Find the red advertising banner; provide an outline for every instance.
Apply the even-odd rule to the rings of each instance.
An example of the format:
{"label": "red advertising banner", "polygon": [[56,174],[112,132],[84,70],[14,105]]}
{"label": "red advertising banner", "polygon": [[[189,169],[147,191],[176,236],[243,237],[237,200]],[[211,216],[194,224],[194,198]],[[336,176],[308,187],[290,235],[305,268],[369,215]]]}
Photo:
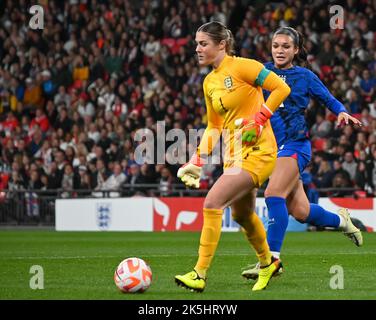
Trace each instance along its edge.
{"label": "red advertising banner", "polygon": [[351,198],[319,198],[319,204],[327,210],[334,212],[341,208],[348,208],[352,218],[357,219],[365,226],[368,232],[376,232],[376,198],[361,198],[357,199]]}
{"label": "red advertising banner", "polygon": [[[203,222],[202,211],[204,198],[153,198],[153,231],[201,231]],[[360,220],[365,226],[370,233],[376,231],[376,199],[372,198],[357,199],[349,198],[319,198],[319,205],[329,211],[334,212],[343,207],[349,209],[351,217]],[[231,214],[231,210],[224,210],[224,222],[222,228],[223,231],[237,231],[239,227],[232,219]],[[297,222],[292,223],[293,218],[290,218],[289,225],[289,231],[303,231],[307,228]],[[257,198],[256,203],[256,209],[262,208],[266,209],[265,203],[263,198]],[[264,219],[265,212],[258,212],[259,216]]]}
{"label": "red advertising banner", "polygon": [[204,198],[181,198],[177,197],[175,198],[153,198],[153,231],[201,231],[203,223],[202,209],[203,209]]}

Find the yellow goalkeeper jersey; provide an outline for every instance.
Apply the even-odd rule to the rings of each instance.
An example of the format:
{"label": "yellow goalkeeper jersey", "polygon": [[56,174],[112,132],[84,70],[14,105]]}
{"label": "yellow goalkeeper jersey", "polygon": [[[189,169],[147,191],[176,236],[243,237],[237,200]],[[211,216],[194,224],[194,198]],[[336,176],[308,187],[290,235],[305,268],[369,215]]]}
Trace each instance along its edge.
{"label": "yellow goalkeeper jersey", "polygon": [[[239,139],[234,140],[235,128],[235,120],[239,118],[251,119],[260,109],[263,103],[272,111],[276,110],[290,92],[290,87],[274,73],[268,70],[260,63],[255,60],[226,55],[218,67],[212,70],[206,77],[203,84],[207,114],[207,126],[197,152],[200,156],[211,153],[219,138],[218,134],[225,130],[223,135],[226,148],[225,153],[225,167],[237,166],[250,171],[254,165],[251,160],[252,156],[270,155],[275,161],[277,148],[275,139],[269,119],[265,124],[261,136],[253,147],[242,146],[237,149]],[[262,88],[271,91],[268,101],[264,101]]]}

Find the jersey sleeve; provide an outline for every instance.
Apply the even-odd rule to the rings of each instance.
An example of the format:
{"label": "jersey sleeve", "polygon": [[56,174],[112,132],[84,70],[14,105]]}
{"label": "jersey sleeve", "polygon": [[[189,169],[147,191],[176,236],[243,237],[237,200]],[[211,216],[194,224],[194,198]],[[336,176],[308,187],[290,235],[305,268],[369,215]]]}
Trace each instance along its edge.
{"label": "jersey sleeve", "polygon": [[207,79],[206,77],[203,84],[203,88],[207,113],[207,119],[208,121],[207,126],[202,137],[199,145],[197,149],[197,154],[201,157],[205,156],[210,155],[213,149],[217,143],[220,137],[222,131],[224,119],[214,111],[211,101],[208,95],[207,84]]}
{"label": "jersey sleeve", "polygon": [[262,86],[263,89],[270,91],[270,95],[265,102],[265,105],[273,112],[281,105],[283,101],[287,98],[291,91],[290,87],[276,74],[274,72],[270,71],[264,82]]}
{"label": "jersey sleeve", "polygon": [[314,98],[318,100],[321,104],[325,105],[328,109],[337,115],[342,112],[347,112],[345,106],[334,97],[329,91],[319,78],[312,72],[310,72],[309,95]]}
{"label": "jersey sleeve", "polygon": [[266,90],[271,92],[265,104],[273,113],[277,109],[290,93],[290,89],[288,85],[279,77],[273,72],[267,69],[264,65],[257,61],[252,59],[242,59],[241,62],[241,66],[238,66],[238,72],[241,78],[248,83],[254,86],[259,86]]}
{"label": "jersey sleeve", "polygon": [[263,82],[265,77],[267,76],[270,71],[264,67],[264,65],[253,59],[238,58],[236,66],[237,72],[242,80],[250,84],[250,85],[257,86],[262,85]]}

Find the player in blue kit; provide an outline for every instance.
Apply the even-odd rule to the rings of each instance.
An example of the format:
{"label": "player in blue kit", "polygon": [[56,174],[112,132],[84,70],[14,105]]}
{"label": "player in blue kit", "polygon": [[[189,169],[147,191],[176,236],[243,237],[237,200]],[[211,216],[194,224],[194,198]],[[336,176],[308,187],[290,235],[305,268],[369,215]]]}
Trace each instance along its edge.
{"label": "player in blue kit", "polygon": [[[318,226],[325,226],[339,228],[348,236],[355,245],[361,246],[363,242],[362,235],[359,229],[352,224],[349,213],[346,208],[341,209],[336,213],[329,212],[317,204],[310,204],[304,190],[300,175],[311,159],[311,146],[304,114],[311,97],[316,99],[337,115],[337,124],[352,122],[360,126],[361,122],[347,113],[345,108],[328,90],[316,75],[308,69],[294,65],[294,60],[306,60],[306,53],[303,44],[303,36],[291,27],[282,27],[275,32],[272,39],[272,54],[274,62],[265,63],[265,67],[280,76],[291,87],[291,93],[283,103],[275,112],[271,118],[271,122],[278,146],[277,161],[264,195],[269,214],[267,234],[267,239],[272,255],[279,259],[281,249],[288,223],[288,217],[289,213],[302,223],[307,223]],[[242,275],[247,278],[254,279],[258,278],[259,266],[255,265],[243,271]],[[270,92],[264,91],[265,99],[269,96]]]}

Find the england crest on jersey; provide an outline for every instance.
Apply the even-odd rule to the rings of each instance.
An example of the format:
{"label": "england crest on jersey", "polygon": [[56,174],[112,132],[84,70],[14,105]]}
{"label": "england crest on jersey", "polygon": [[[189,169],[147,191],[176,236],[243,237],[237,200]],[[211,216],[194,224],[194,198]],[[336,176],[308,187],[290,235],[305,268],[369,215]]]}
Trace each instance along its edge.
{"label": "england crest on jersey", "polygon": [[231,90],[233,86],[233,82],[231,76],[229,76],[224,79],[224,84],[226,89]]}

